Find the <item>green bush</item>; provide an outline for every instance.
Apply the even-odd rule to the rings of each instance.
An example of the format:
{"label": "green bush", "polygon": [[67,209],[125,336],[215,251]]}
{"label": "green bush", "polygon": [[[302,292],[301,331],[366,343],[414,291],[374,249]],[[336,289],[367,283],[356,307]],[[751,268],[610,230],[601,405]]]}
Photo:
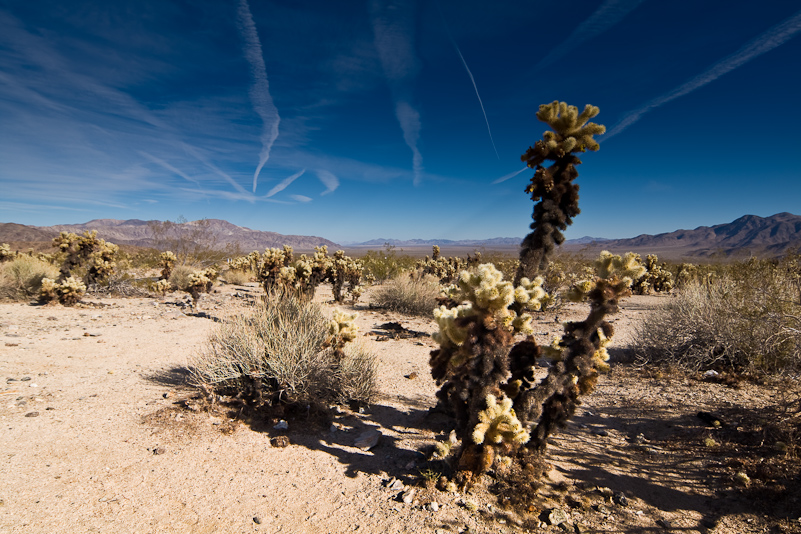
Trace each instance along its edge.
{"label": "green bush", "polygon": [[801,305],[792,260],[775,261],[752,259],[747,261],[718,266],[716,275],[699,282],[694,280],[685,283],[674,298],[665,301],[659,309],[646,316],[637,329],[635,341],[640,358],[646,363],[667,363],[694,370],[717,367],[726,367],[741,370],[757,370],[772,373],[801,369]]}
{"label": "green bush", "polygon": [[366,277],[378,282],[383,282],[398,277],[401,273],[409,271],[414,267],[417,260],[408,255],[399,255],[393,245],[386,244],[383,251],[378,251],[368,250],[366,254],[360,258],[363,266]]}
{"label": "green bush", "polygon": [[0,268],[0,298],[12,300],[26,300],[38,296],[41,290],[42,282],[44,278],[54,279],[58,277],[59,272],[57,267],[49,263],[27,255],[20,255],[15,258],[2,264]]}
{"label": "green bush", "polygon": [[434,276],[428,275],[421,276],[406,274],[401,274],[374,291],[373,298],[374,304],[382,308],[405,314],[428,317],[433,317],[433,311],[437,304],[437,298],[442,290],[438,281]]}
{"label": "green bush", "polygon": [[353,317],[341,314],[333,320],[327,319],[317,304],[288,295],[266,299],[248,315],[234,317],[222,323],[211,336],[206,346],[190,363],[192,381],[196,386],[222,394],[237,395],[253,407],[278,403],[299,404],[323,404],[334,401],[355,401],[370,402],[375,392],[376,370],[376,357],[364,349],[347,342],[354,332]]}

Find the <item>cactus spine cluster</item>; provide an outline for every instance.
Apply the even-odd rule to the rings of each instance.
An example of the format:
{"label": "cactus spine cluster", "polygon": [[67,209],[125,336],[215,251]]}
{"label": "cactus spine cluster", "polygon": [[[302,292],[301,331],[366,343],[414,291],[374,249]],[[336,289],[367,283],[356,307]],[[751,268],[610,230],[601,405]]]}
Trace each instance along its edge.
{"label": "cactus spine cluster", "polygon": [[[632,253],[622,258],[604,251],[595,265],[596,276],[578,282],[568,293],[571,298],[590,301],[590,313],[584,321],[565,323],[564,335],[547,348],[540,348],[532,336],[530,311],[539,310],[553,301],[542,288],[543,279],[538,276],[531,280],[524,273],[539,274],[547,269],[549,252],[564,239],[560,233],[578,212],[578,187],[571,182],[577,177],[575,152],[599,149],[591,135],[603,132],[605,127],[586,122],[599,113],[597,108],[588,105],[580,116],[575,107],[557,102],[541,107],[538,117],[554,128],[524,154],[523,159],[538,168],[527,190],[535,201],[533,231],[524,241],[516,287],[490,264],[482,264],[473,271],[461,271],[457,284],[446,291],[445,304],[434,312],[440,330],[434,337],[441,347],[431,353],[432,376],[441,387],[437,394],[441,407],[455,417],[455,436],[462,443],[455,455],[457,483],[469,487],[499,460],[498,465],[525,464],[544,449],[548,435],[573,414],[580,395],[591,391],[608,358],[606,350],[614,331],[604,316],[616,312],[618,299],[628,294],[631,283],[645,271]],[[544,355],[555,361],[542,381],[535,379],[535,360]],[[539,165],[547,159],[555,160],[548,169]],[[527,335],[515,344],[515,334]]]}
{"label": "cactus spine cluster", "polygon": [[[119,249],[116,245],[97,238],[97,231],[86,231],[83,235],[79,236],[73,233],[63,232],[53,240],[53,246],[58,247],[63,259],[58,280],[43,279],[40,297],[43,302],[52,302],[56,300],[65,305],[74,305],[80,300],[86,290],[87,286],[105,282],[113,272],[116,266],[116,259]],[[79,269],[85,272],[82,280],[75,277],[72,272]]]}
{"label": "cactus spine cluster", "polygon": [[[520,264],[515,280],[541,272],[547,268],[549,257],[557,245],[564,242],[563,232],[572,222],[572,218],[579,214],[578,201],[579,186],[572,181],[579,176],[575,166],[582,163],[575,154],[588,150],[597,151],[599,146],[592,136],[605,133],[605,127],[588,121],[599,113],[599,108],[588,104],[579,115],[578,109],[563,102],[555,102],[541,106],[535,116],[553,129],[543,133],[543,139],[538,141],[520,157],[529,167],[535,169],[535,173],[525,190],[536,204],[532,216],[531,232],[525,237],[521,247]],[[554,161],[548,168],[542,165],[547,161]]]}

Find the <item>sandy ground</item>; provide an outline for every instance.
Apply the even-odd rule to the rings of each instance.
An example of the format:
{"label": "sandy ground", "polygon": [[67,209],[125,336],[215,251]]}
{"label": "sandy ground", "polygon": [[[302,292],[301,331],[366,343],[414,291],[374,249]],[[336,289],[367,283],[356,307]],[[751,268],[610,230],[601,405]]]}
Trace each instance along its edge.
{"label": "sandy ground", "polygon": [[[226,286],[203,298],[203,316],[186,315],[181,294],[160,299],[86,299],[98,305],[79,309],[11,303],[0,306],[0,533],[97,532],[101,533],[392,532],[727,532],[800,532],[801,502],[785,495],[765,505],[782,476],[737,485],[736,472],[756,469],[746,461],[732,461],[730,444],[748,443],[737,435],[759,436],[759,424],[743,420],[743,409],[765,409],[776,404],[777,388],[746,383],[737,389],[676,373],[643,372],[627,364],[615,364],[566,429],[553,438],[548,457],[552,467],[542,492],[525,513],[508,511],[481,486],[468,495],[442,492],[425,485],[425,476],[434,474],[424,452],[448,434],[447,419],[429,413],[436,389],[427,368],[434,322],[368,309],[369,293],[357,307],[362,340],[380,357],[380,399],[361,413],[345,407],[332,411],[329,418],[294,416],[287,430],[274,430],[272,421],[237,420],[225,414],[188,410],[181,401],[195,394],[184,383],[188,357],[199,349],[220,318],[243,311],[257,289]],[[616,318],[616,347],[626,347],[633,323],[664,297],[632,297]],[[536,317],[537,335],[546,343],[560,327],[552,314]],[[371,428],[382,432],[378,445],[367,451],[354,446],[358,437]],[[720,414],[727,424],[721,430],[709,427],[696,415],[700,410]],[[395,321],[416,335],[400,338],[380,325]],[[566,513],[562,526],[548,525],[547,516],[555,507]],[[561,310],[559,321],[581,316],[582,308]],[[270,438],[287,435],[289,447],[272,447]],[[415,487],[412,503],[402,502],[401,492]],[[771,450],[763,428],[760,451]],[[327,302],[331,292],[320,291],[316,300]],[[716,439],[717,446],[703,445],[706,438]]]}

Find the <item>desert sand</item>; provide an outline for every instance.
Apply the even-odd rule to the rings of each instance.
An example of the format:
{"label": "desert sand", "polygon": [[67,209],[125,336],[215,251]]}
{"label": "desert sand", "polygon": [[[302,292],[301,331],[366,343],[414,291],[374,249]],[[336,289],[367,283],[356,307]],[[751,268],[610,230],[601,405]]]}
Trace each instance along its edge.
{"label": "desert sand", "polygon": [[[259,296],[255,283],[247,287],[222,286],[202,298],[202,314],[190,315],[186,296],[175,292],[164,298],[85,298],[85,306],[72,308],[15,303],[0,303],[0,533],[131,533],[520,532],[798,532],[801,502],[785,500],[768,504],[771,478],[738,485],[734,474],[749,465],[733,463],[727,448],[703,445],[708,436],[723,444],[738,432],[759,437],[759,427],[747,414],[776,405],[776,387],[746,382],[735,388],[681,373],[660,373],[617,361],[565,430],[554,436],[547,454],[551,467],[540,495],[527,514],[506,509],[482,485],[465,495],[443,492],[426,485],[424,475],[435,479],[426,453],[449,433],[447,417],[428,412],[435,404],[435,385],[427,368],[435,322],[369,308],[369,291],[358,305],[342,308],[358,311],[361,340],[379,356],[379,398],[368,408],[332,407],[330,414],[287,414],[287,430],[274,429],[277,418],[248,419],[226,410],[200,411],[185,380],[188,357],[197,352],[220,319],[246,311],[248,301]],[[613,358],[621,358],[637,319],[667,296],[629,298],[613,321],[617,330]],[[553,313],[535,317],[536,337],[546,343],[561,328]],[[699,411],[717,412],[728,422],[723,429],[710,428],[696,415]],[[380,431],[380,441],[368,451],[354,445],[370,430]],[[579,305],[559,311],[559,322],[579,317],[586,311]],[[548,525],[548,515],[555,507],[566,514],[562,525]],[[315,297],[331,312],[330,293],[323,289]],[[272,446],[271,438],[287,436],[289,447]],[[402,332],[385,325],[399,322]]]}

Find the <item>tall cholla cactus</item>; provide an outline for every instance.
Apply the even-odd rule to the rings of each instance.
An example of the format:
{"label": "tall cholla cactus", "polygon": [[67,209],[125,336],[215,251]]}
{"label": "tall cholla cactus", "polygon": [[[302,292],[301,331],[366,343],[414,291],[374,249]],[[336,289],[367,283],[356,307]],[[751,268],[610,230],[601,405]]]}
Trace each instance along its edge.
{"label": "tall cholla cactus", "polygon": [[[63,260],[58,280],[43,279],[40,299],[45,302],[52,302],[56,300],[65,305],[74,305],[81,299],[88,286],[106,281],[116,266],[115,260],[119,250],[118,246],[97,238],[97,231],[86,231],[81,237],[73,233],[63,232],[53,240],[53,246],[58,247]],[[76,278],[73,274],[74,269],[83,269],[85,273],[82,281]]]}
{"label": "tall cholla cactus", "polygon": [[[589,105],[579,114],[578,109],[563,102],[555,102],[540,107],[536,117],[550,126],[553,131],[544,131],[543,140],[538,141],[520,157],[531,168],[536,168],[535,173],[525,190],[536,204],[532,216],[534,220],[530,226],[532,230],[523,240],[516,280],[542,272],[547,268],[549,256],[556,246],[565,241],[562,232],[572,223],[572,218],[579,214],[578,201],[579,186],[572,181],[579,176],[575,166],[582,162],[573,154],[587,151],[597,151],[599,146],[592,136],[605,133],[605,126],[587,122],[599,113],[599,108]],[[555,162],[547,168],[541,165],[548,160]]]}
{"label": "tall cholla cactus", "polygon": [[[590,105],[580,116],[575,108],[555,103],[540,108],[539,118],[552,126],[556,133],[549,133],[523,156],[538,169],[528,190],[535,201],[533,232],[524,242],[517,287],[505,280],[492,264],[482,264],[474,271],[461,271],[457,284],[446,291],[445,304],[433,312],[440,330],[434,337],[441,347],[431,353],[432,376],[441,387],[437,394],[441,406],[455,418],[456,436],[461,443],[455,455],[457,483],[470,487],[479,476],[494,466],[525,466],[544,449],[548,436],[574,413],[579,395],[589,393],[595,385],[599,372],[607,368],[607,349],[614,331],[604,316],[617,311],[619,298],[629,294],[631,283],[645,272],[636,255],[628,254],[623,258],[604,252],[596,263],[594,276],[576,283],[568,293],[571,299],[589,301],[590,313],[584,321],[566,323],[564,335],[549,347],[540,348],[532,335],[530,310],[539,310],[553,301],[542,288],[543,280],[539,275],[532,281],[520,273],[545,270],[549,251],[563,238],[557,228],[563,228],[578,211],[578,188],[570,182],[576,177],[574,152],[598,148],[591,135],[605,131],[602,126],[585,123],[599,111]],[[555,360],[546,378],[537,381],[534,368],[536,360],[545,354]],[[555,164],[546,170],[539,165],[545,159],[555,159]],[[514,343],[514,334],[528,335],[524,340]]]}
{"label": "tall cholla cactus", "polygon": [[2,243],[0,246],[0,263],[11,260],[15,257],[15,253],[11,249],[9,243]]}

